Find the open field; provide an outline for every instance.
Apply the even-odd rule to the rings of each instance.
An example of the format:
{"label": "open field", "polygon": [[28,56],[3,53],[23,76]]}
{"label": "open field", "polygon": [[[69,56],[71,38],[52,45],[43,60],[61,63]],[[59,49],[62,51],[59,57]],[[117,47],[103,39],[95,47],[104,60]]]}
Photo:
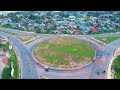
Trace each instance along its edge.
{"label": "open field", "polygon": [[63,68],[69,68],[78,67],[87,63],[91,61],[93,58],[95,54],[93,47],[86,43],[82,41],[70,38],[53,38],[55,39],[47,40],[45,41],[40,44],[35,48],[34,53],[35,58],[42,63],[47,65],[49,66]]}
{"label": "open field", "polygon": [[111,42],[120,38],[120,37],[116,36],[117,37],[108,37],[96,38],[97,39],[107,44]]}

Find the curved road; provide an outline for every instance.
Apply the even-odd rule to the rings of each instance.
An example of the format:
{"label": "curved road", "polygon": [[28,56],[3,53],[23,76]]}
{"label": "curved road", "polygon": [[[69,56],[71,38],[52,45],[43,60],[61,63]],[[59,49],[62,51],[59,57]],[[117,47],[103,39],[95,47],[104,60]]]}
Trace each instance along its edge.
{"label": "curved road", "polygon": [[[24,45],[20,40],[15,37],[11,35],[6,33],[0,32],[0,36],[2,36],[6,38],[9,37],[8,40],[13,43],[14,46],[17,50],[19,54],[21,61],[21,68],[22,72],[21,75],[22,77],[20,78],[29,79],[36,79],[41,78],[41,75],[44,78],[51,78],[55,79],[62,78],[68,78],[75,79],[73,78],[86,79],[106,79],[107,77],[107,73],[102,73],[105,70],[107,72],[108,66],[113,55],[115,51],[119,46],[120,48],[120,39],[116,40],[105,46],[104,47],[89,39],[91,37],[105,37],[116,36],[120,36],[120,33],[105,34],[89,35],[66,35],[66,36],[78,39],[80,39],[90,44],[95,48],[96,52],[96,56],[95,61],[89,64],[84,67],[78,69],[70,70],[64,70],[54,69],[50,68],[49,72],[46,72],[42,66],[35,61],[33,57],[32,52],[35,46],[46,39],[55,38],[53,37],[64,36],[62,35],[54,35],[44,34],[46,35],[40,34],[32,33],[20,31],[19,32],[11,29],[0,28],[1,31],[5,31],[14,33],[25,34],[34,35],[43,36],[43,38],[42,39],[38,39],[34,41],[27,45]],[[98,71],[100,72],[98,76]]]}
{"label": "curved road", "polygon": [[31,56],[29,54],[26,49],[25,45],[18,39],[15,37],[11,35],[6,33],[0,32],[0,36],[2,36],[8,39],[8,41],[10,41],[16,49],[20,57],[21,63],[21,78],[24,79],[38,79],[38,77],[36,69],[34,60],[32,60]]}

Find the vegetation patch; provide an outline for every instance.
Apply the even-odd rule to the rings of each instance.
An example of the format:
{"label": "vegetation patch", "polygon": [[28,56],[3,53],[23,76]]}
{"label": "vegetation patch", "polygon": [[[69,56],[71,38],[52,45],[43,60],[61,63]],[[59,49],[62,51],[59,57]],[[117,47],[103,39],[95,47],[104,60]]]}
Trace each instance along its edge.
{"label": "vegetation patch", "polygon": [[111,42],[120,38],[119,36],[114,36],[116,37],[108,37],[96,38],[97,39],[107,44]]}
{"label": "vegetation patch", "polygon": [[62,38],[56,38],[49,40],[47,40],[38,45],[37,46],[34,51],[34,55],[36,59],[40,62],[49,66],[63,68],[69,68],[78,67],[87,63],[91,61],[93,58],[95,54],[93,47],[86,43],[82,41],[76,39],[64,37]]}
{"label": "vegetation patch", "polygon": [[114,75],[115,80],[116,79],[120,79],[120,55],[113,61],[112,68],[114,72],[113,71]]}
{"label": "vegetation patch", "polygon": [[13,35],[18,38],[22,41],[25,42],[31,39],[33,39],[37,37],[38,36],[27,35],[23,35],[17,34],[19,35]]}
{"label": "vegetation patch", "polygon": [[[4,48],[4,50],[9,52],[10,55],[11,53],[11,58],[10,56],[9,61],[4,69],[3,68],[2,75],[2,79],[19,79],[19,68],[18,59],[16,54],[14,50],[14,49],[9,50],[9,47],[10,43],[9,43],[2,45],[1,43],[0,46]],[[11,69],[12,71],[11,63],[13,63],[14,73],[13,74],[13,78],[11,75]]]}

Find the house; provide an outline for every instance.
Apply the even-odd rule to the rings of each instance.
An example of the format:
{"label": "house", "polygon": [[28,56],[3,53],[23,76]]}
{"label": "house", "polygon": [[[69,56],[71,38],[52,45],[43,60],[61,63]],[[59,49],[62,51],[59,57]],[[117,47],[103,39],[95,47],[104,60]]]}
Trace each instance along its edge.
{"label": "house", "polygon": [[81,33],[77,30],[73,29],[72,32],[73,34],[77,34],[77,35]]}
{"label": "house", "polygon": [[47,16],[44,16],[44,19],[49,19],[51,17]]}
{"label": "house", "polygon": [[99,32],[94,28],[90,28],[91,31],[94,32]]}
{"label": "house", "polygon": [[2,44],[6,44],[7,42],[7,40],[2,40],[0,43]]}
{"label": "house", "polygon": [[9,59],[6,55],[3,57],[3,63],[6,64],[8,63]]}
{"label": "house", "polygon": [[0,51],[4,51],[4,49],[2,48],[0,48]]}
{"label": "house", "polygon": [[3,23],[4,22],[4,18],[2,18],[1,20],[0,18],[0,23]]}
{"label": "house", "polygon": [[81,24],[80,23],[80,22],[76,22],[76,24],[79,28]]}
{"label": "house", "polygon": [[2,48],[0,48],[0,58],[3,58],[5,55],[4,49]]}
{"label": "house", "polygon": [[35,32],[35,30],[33,26],[29,26],[29,30],[33,32]]}
{"label": "house", "polygon": [[54,31],[54,33],[62,34],[64,31],[65,30],[59,30],[61,29]]}
{"label": "house", "polygon": [[39,24],[38,23],[34,23],[34,26],[39,26]]}
{"label": "house", "polygon": [[64,25],[68,26],[69,24],[69,22],[65,22]]}
{"label": "house", "polygon": [[4,64],[7,64],[9,60],[7,56],[6,57],[6,53],[5,53],[3,48],[0,48],[0,60],[2,60]]}
{"label": "house", "polygon": [[75,21],[76,17],[74,16],[69,16],[69,20],[71,21]]}

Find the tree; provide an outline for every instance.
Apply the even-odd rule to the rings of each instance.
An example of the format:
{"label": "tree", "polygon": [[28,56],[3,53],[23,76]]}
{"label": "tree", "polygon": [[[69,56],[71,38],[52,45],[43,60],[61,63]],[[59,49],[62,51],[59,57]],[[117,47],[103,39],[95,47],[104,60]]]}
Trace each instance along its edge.
{"label": "tree", "polygon": [[1,16],[0,14],[0,19],[5,17],[4,16],[3,13]]}
{"label": "tree", "polygon": [[34,27],[36,32],[37,33],[41,33],[41,28],[37,27]]}
{"label": "tree", "polygon": [[9,12],[8,17],[12,19],[12,21],[16,23],[20,21],[21,19],[17,17],[18,16],[14,13],[10,13]]}
{"label": "tree", "polygon": [[28,22],[25,22],[24,25],[26,27],[28,27]]}
{"label": "tree", "polygon": [[11,67],[7,67],[9,68],[4,68],[2,74],[2,79],[11,79]]}
{"label": "tree", "polygon": [[29,19],[34,20],[35,19],[34,15],[30,15],[29,18]]}

